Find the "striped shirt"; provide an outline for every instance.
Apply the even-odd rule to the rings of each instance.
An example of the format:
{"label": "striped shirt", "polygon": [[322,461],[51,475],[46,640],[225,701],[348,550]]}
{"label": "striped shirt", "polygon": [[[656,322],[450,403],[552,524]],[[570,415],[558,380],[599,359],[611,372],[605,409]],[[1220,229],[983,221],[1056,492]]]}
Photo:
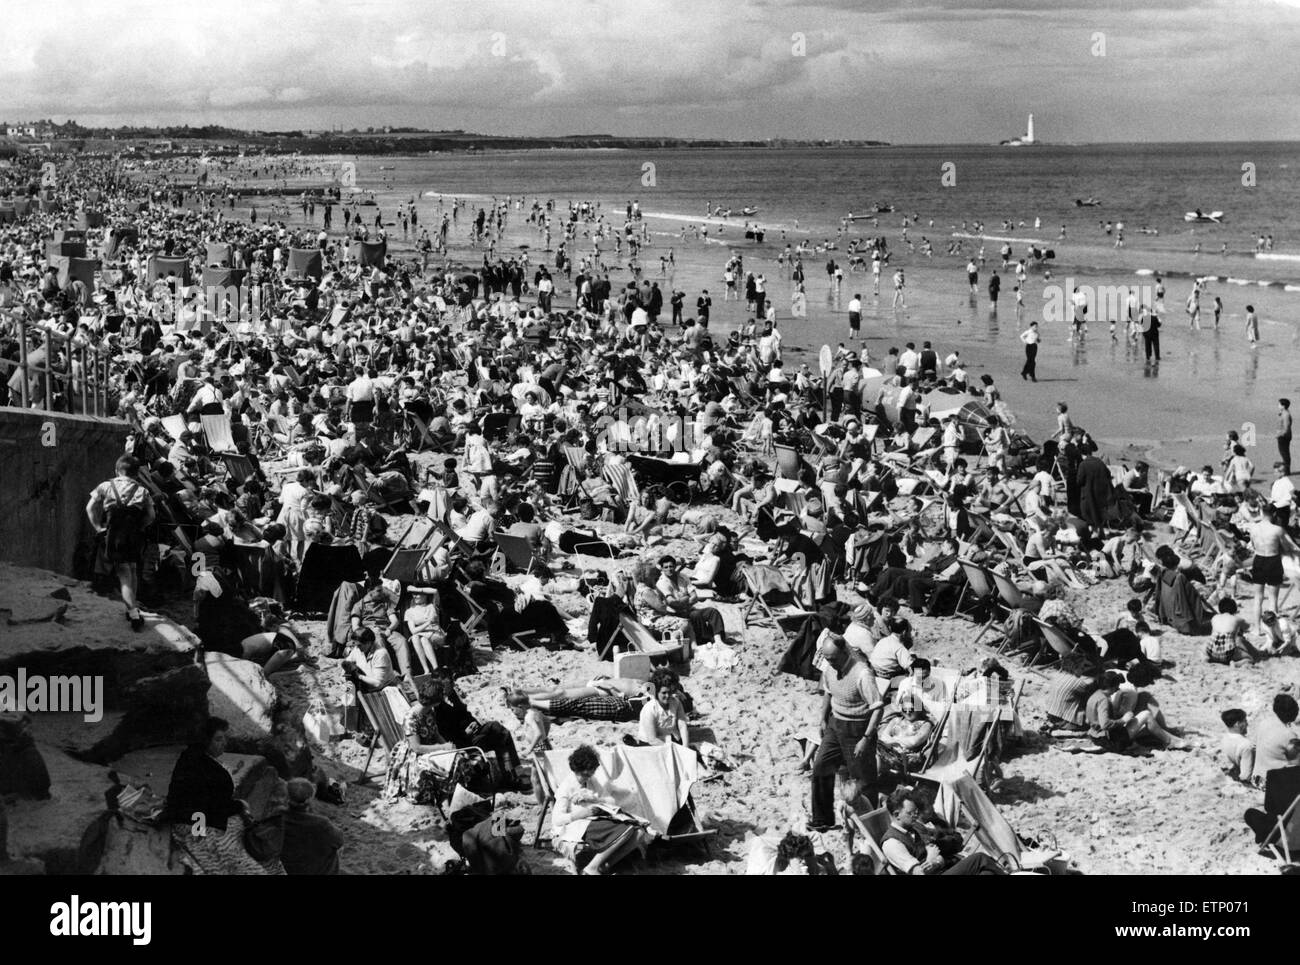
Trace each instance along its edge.
{"label": "striped shirt", "polygon": [[1063,672],[1056,670],[1048,692],[1045,709],[1048,716],[1080,727],[1085,724],[1085,711],[1087,699],[1096,688],[1092,678]]}

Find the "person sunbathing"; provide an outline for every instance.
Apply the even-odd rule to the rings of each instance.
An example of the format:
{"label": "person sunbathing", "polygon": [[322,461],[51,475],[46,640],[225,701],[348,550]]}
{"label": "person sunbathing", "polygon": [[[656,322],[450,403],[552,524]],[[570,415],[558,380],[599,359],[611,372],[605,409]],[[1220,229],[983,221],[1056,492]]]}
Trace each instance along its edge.
{"label": "person sunbathing", "polygon": [[581,687],[528,689],[518,688],[506,692],[507,704],[513,708],[521,706],[540,711],[553,717],[573,717],[594,720],[625,721],[637,718],[641,704],[653,698],[650,682],[626,678],[597,677]]}

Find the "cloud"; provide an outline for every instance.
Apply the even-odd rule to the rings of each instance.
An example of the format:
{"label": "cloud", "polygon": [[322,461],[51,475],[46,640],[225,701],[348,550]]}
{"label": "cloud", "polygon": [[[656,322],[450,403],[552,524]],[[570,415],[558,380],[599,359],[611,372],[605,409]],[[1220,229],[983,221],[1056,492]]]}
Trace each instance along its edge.
{"label": "cloud", "polygon": [[[654,135],[873,137],[897,141],[989,141],[1015,132],[1026,111],[1036,110],[1045,133],[1068,118],[1069,140],[1107,139],[1115,132],[1147,139],[1300,137],[1295,49],[1300,45],[1300,0],[1228,0],[994,0],[971,7],[968,0],[656,0],[363,0],[208,0],[202,7],[142,0],[53,0],[44,4],[13,5],[0,36],[0,84],[8,120],[54,115],[102,123],[222,123],[259,128],[409,124],[503,133],[603,132]],[[1093,35],[1106,36],[1106,57],[1093,56]]]}

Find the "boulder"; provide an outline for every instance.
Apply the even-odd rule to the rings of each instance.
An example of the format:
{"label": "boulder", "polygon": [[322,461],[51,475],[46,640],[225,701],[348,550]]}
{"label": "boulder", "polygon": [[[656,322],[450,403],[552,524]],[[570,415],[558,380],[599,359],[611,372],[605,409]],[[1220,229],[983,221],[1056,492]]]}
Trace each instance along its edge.
{"label": "boulder", "polygon": [[207,713],[207,677],[197,660],[198,640],[187,629],[163,618],[149,618],[144,632],[132,631],[119,601],[95,595],[87,584],[49,571],[0,563],[0,675],[17,681],[21,671],[29,681],[37,676],[85,682],[84,693],[98,695],[100,705],[88,714],[89,696],[80,711],[59,713],[43,711],[32,714],[32,731],[37,743],[56,747],[84,760],[106,763],[136,748],[172,742],[178,733],[193,734]]}
{"label": "boulder", "polygon": [[108,769],[102,765],[78,761],[56,746],[37,744],[51,777],[50,796],[48,800],[19,800],[9,805],[8,849],[13,860],[42,860],[47,872],[53,874],[73,873],[78,869],[77,860],[82,834],[89,825],[105,808],[105,791],[109,788]]}
{"label": "boulder", "polygon": [[211,715],[225,719],[230,725],[229,737],[232,741],[245,746],[271,740],[274,734],[274,715],[277,697],[275,689],[264,676],[260,665],[250,661],[219,653],[207,653],[204,657],[210,688],[208,695],[208,708]]}

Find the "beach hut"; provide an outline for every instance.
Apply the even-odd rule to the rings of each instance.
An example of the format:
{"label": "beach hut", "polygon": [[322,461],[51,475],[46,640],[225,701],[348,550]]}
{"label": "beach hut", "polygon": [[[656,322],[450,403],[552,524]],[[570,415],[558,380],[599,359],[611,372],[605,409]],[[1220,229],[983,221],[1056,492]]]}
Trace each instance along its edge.
{"label": "beach hut", "polygon": [[104,247],[104,258],[113,260],[123,246],[129,244],[137,244],[139,239],[138,230],[130,226],[118,226],[111,230]]}
{"label": "beach hut", "polygon": [[60,256],[50,258],[50,263],[58,267],[58,283],[61,288],[65,288],[74,280],[80,280],[86,285],[89,292],[94,292],[96,277],[101,268],[100,260],[81,257],[72,257]]}
{"label": "beach hut", "polygon": [[17,218],[15,211],[14,204],[0,204],[0,224],[5,224],[14,222]]}
{"label": "beach hut", "polygon": [[357,261],[364,267],[383,267],[386,255],[386,242],[357,241],[352,243],[349,248],[349,257]]}
{"label": "beach hut", "polygon": [[291,248],[289,254],[287,273],[289,277],[319,279],[323,277],[323,265],[321,251],[315,248]]}
{"label": "beach hut", "polygon": [[238,319],[243,317],[247,293],[246,288],[247,270],[209,265],[202,270],[202,284],[204,295],[205,309],[219,318],[227,318],[227,305],[232,311],[231,317]]}
{"label": "beach hut", "polygon": [[[84,240],[77,241],[69,240],[60,240],[56,239],[47,243],[47,257],[51,259],[62,257],[85,257],[87,249]],[[56,231],[56,236],[64,233]]]}
{"label": "beach hut", "polygon": [[233,246],[226,243],[207,243],[205,265],[212,266],[229,265],[233,264]]}
{"label": "beach hut", "polygon": [[189,285],[191,281],[189,259],[182,257],[171,257],[155,254],[150,257],[148,262],[147,279],[150,284],[160,279],[164,279],[173,274],[180,279],[182,284]]}

